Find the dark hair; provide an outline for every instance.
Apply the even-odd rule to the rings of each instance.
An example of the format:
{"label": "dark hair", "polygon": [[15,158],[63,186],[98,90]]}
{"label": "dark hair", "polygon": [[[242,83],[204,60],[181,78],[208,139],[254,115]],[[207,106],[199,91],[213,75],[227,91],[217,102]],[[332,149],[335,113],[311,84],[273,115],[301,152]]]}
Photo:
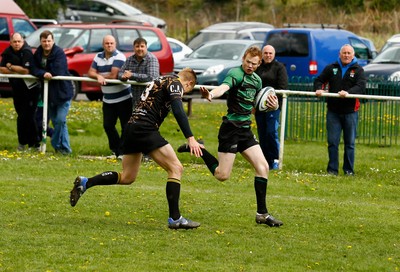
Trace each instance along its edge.
{"label": "dark hair", "polygon": [[50,35],[51,37],[54,41],[54,37],[52,32],[48,30],[44,30],[46,31],[41,32],[40,37],[41,40],[42,38],[47,39]]}
{"label": "dark hair", "polygon": [[133,45],[144,43],[147,47],[147,42],[144,38],[140,37],[138,39],[137,37],[134,41]]}

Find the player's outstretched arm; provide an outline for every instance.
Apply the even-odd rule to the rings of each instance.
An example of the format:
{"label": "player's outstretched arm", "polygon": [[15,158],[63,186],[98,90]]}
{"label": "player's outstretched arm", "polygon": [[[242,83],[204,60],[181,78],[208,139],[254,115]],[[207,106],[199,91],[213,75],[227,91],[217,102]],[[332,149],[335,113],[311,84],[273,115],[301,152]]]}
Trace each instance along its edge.
{"label": "player's outstretched arm", "polygon": [[188,141],[188,145],[190,148],[190,153],[196,155],[194,156],[198,157],[202,156],[201,145],[196,141],[191,130],[187,116],[183,108],[182,101],[177,99],[176,99],[171,102],[171,108],[175,118],[176,119],[179,126],[185,137]]}
{"label": "player's outstretched arm", "polygon": [[212,99],[215,98],[221,97],[225,92],[229,90],[230,87],[229,86],[225,84],[221,84],[221,85],[217,87],[210,91],[206,88],[204,87],[200,87],[200,92],[203,98],[205,98],[209,101],[211,102]]}

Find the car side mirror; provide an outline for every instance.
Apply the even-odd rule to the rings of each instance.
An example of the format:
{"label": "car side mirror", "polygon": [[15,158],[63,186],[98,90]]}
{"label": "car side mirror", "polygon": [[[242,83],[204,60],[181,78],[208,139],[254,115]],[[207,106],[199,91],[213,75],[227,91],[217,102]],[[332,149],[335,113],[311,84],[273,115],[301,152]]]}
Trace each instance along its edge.
{"label": "car side mirror", "polygon": [[84,52],[84,48],[80,46],[75,46],[75,47],[64,49],[64,53],[68,56],[73,55],[75,54]]}

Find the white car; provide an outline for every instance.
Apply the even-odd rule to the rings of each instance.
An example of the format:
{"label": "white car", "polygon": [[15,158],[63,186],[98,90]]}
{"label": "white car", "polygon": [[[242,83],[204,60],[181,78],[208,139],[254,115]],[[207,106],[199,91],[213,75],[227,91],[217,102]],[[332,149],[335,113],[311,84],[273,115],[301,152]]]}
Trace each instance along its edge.
{"label": "white car", "polygon": [[169,37],[167,37],[167,40],[172,50],[173,54],[174,61],[175,63],[179,61],[185,57],[185,55],[190,54],[193,50],[185,44],[182,42],[176,39]]}
{"label": "white car", "polygon": [[400,44],[400,34],[396,34],[394,35],[388,39],[382,48],[380,52],[382,52],[388,48],[396,44]]}

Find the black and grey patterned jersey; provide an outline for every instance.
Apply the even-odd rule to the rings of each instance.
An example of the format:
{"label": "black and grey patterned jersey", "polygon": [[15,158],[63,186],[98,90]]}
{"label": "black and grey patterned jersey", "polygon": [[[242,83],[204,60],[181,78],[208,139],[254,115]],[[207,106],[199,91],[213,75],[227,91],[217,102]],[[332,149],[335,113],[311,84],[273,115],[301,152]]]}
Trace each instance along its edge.
{"label": "black and grey patterned jersey", "polygon": [[184,89],[178,77],[173,75],[165,76],[160,77],[149,84],[147,86],[141,97],[140,101],[134,110],[128,123],[133,123],[140,124],[143,129],[148,130],[146,129],[152,130],[156,129],[158,130],[165,118],[171,110],[171,102],[174,100],[182,100]]}

